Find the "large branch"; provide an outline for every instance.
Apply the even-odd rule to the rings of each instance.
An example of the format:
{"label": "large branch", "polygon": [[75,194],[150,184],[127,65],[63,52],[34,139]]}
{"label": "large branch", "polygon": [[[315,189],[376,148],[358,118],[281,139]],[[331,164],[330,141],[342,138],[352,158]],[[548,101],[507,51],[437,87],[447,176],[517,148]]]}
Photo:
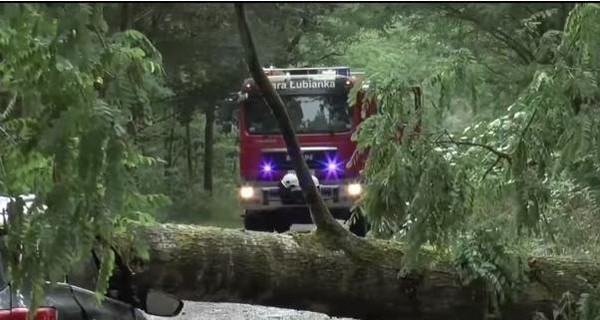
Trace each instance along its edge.
{"label": "large branch", "polygon": [[311,214],[312,219],[317,227],[318,232],[333,236],[341,239],[351,238],[350,233],[339,224],[335,220],[328,210],[313,181],[307,165],[302,155],[301,150],[289,117],[283,102],[279,96],[275,91],[271,83],[267,77],[259,61],[253,38],[248,25],[243,5],[238,3],[235,8],[241,41],[244,49],[246,62],[253,78],[260,90],[265,101],[272,111],[278,123],[281,133],[283,137],[295,171],[298,177],[299,183],[302,190]]}
{"label": "large branch", "polygon": [[[183,225],[162,225],[143,229],[143,234],[150,247],[150,261],[140,268],[135,280],[138,285],[154,287],[176,294],[181,298],[194,301],[237,302],[311,310],[338,316],[347,316],[364,319],[406,319],[481,320],[484,313],[485,290],[477,284],[463,286],[450,265],[440,262],[416,275],[405,276],[396,268],[380,268],[377,263],[359,262],[336,248],[323,243],[317,234],[276,234]],[[565,291],[569,291],[577,295],[587,290],[586,278],[591,284],[600,281],[600,266],[594,263],[553,258],[531,259],[530,282],[515,293],[514,303],[502,307],[502,319],[529,320],[536,311],[544,312],[551,320],[551,312]],[[369,240],[380,259],[386,259],[389,265],[400,266],[403,253],[401,244],[377,240]]]}

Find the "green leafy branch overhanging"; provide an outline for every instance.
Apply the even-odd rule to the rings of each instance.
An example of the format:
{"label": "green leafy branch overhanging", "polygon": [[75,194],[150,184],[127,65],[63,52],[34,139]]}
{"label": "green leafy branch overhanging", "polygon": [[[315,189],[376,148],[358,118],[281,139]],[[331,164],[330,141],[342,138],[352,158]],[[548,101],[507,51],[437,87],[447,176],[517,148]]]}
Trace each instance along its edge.
{"label": "green leafy branch overhanging", "polygon": [[[378,235],[406,241],[410,246],[409,256],[418,257],[420,247],[429,246],[442,254],[455,250],[463,253],[456,256],[459,261],[474,255],[465,255],[465,245],[472,246],[478,242],[460,241],[473,232],[482,236],[502,223],[505,235],[514,233],[516,241],[524,240],[529,233],[548,236],[553,242],[557,241],[548,211],[556,205],[551,190],[564,181],[565,174],[583,182],[598,174],[598,140],[597,123],[599,64],[598,54],[599,39],[590,35],[599,29],[600,11],[597,4],[577,5],[570,13],[551,67],[541,67],[528,86],[502,116],[479,122],[464,129],[462,133],[435,132],[429,124],[436,121],[429,116],[423,120],[424,132],[418,136],[405,134],[398,140],[398,129],[408,132],[417,125],[417,114],[412,111],[408,88],[412,85],[394,72],[371,75],[367,98],[377,97],[380,110],[379,114],[363,122],[357,135],[359,149],[370,152],[365,171],[369,188],[361,203]],[[487,259],[493,250],[516,245],[512,240],[500,237],[486,237],[486,241],[495,242],[501,247],[482,247],[474,249],[491,268],[480,265],[463,269],[489,281],[496,298],[503,301],[502,290],[518,282],[527,263],[511,263],[505,266]],[[440,76],[435,73],[431,78],[413,79],[420,85],[440,82]]]}
{"label": "green leafy branch overhanging", "polygon": [[30,208],[16,207],[9,211],[10,220],[6,245],[10,273],[17,286],[32,286],[34,306],[41,300],[45,280],[59,281],[77,260],[88,257],[95,246],[104,257],[97,286],[99,293],[104,293],[113,267],[110,248],[116,235],[125,235],[126,225],[141,221],[151,222],[139,210],[166,203],[165,197],[140,195],[131,176],[131,168],[154,162],[140,155],[133,144],[127,129],[136,113],[150,113],[149,100],[169,93],[162,86],[161,56],[143,34],[132,30],[110,34],[103,16],[103,6],[73,5],[10,4],[0,8],[0,60],[0,103],[8,96],[8,103],[1,106],[1,152],[0,191],[13,196],[28,193],[36,194],[36,200]]}

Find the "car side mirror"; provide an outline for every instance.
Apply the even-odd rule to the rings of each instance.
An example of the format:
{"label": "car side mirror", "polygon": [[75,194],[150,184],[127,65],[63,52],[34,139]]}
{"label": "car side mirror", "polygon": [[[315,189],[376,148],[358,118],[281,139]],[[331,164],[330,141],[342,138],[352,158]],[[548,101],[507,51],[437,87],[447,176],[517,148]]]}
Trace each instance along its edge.
{"label": "car side mirror", "polygon": [[178,315],[181,311],[184,305],[183,301],[172,295],[163,292],[150,289],[147,294],[144,303],[144,311],[149,314],[157,316],[166,317],[170,317]]}

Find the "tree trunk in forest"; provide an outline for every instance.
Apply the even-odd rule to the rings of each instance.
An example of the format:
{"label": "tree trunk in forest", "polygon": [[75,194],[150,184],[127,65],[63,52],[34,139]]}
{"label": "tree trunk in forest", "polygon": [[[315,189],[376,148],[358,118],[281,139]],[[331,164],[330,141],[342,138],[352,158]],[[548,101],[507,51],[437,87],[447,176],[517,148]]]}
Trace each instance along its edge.
{"label": "tree trunk in forest", "polygon": [[127,3],[123,3],[121,4],[120,23],[120,31],[125,31],[129,29],[130,27],[130,20],[131,22],[130,15],[130,8],[131,4]]}
{"label": "tree trunk in forest", "polygon": [[213,161],[214,127],[215,116],[214,113],[215,111],[212,102],[206,109],[205,137],[204,149],[204,189],[212,195],[213,187]]}
{"label": "tree trunk in forest", "polygon": [[[173,150],[175,135],[175,122],[171,120],[166,123],[169,128],[164,140],[164,150],[166,150],[165,161],[163,166],[164,170],[163,175],[166,179],[167,185],[167,190],[171,191],[171,178],[170,180],[171,173],[171,169],[173,165],[173,156],[174,150]],[[165,108],[164,117],[167,119],[170,113],[174,111],[168,108]]]}
{"label": "tree trunk in forest", "polygon": [[478,105],[478,96],[476,84],[474,78],[471,82],[470,86],[471,100],[471,111],[472,115],[474,115],[478,114],[479,110]]}
{"label": "tree trunk in forest", "polygon": [[[317,234],[278,234],[182,225],[162,225],[154,227],[146,227],[142,232],[150,247],[150,261],[140,266],[134,280],[139,286],[157,288],[173,293],[185,300],[247,303],[310,310],[337,316],[346,316],[364,319],[408,319],[483,320],[486,295],[481,284],[462,285],[452,267],[440,261],[417,274],[401,274],[400,267],[404,251],[401,244],[379,240],[368,240],[374,246],[370,255],[376,259],[368,263],[354,259]],[[529,320],[535,312],[542,312],[549,316],[564,292],[569,291],[577,295],[587,290],[586,280],[590,283],[600,282],[600,266],[593,263],[554,258],[537,258],[530,261],[530,282],[515,293],[514,302],[501,307],[502,319]]]}
{"label": "tree trunk in forest", "polygon": [[193,183],[194,177],[193,156],[194,155],[191,136],[191,121],[187,121],[185,125],[186,141],[186,156],[187,164],[188,176],[188,180]]}

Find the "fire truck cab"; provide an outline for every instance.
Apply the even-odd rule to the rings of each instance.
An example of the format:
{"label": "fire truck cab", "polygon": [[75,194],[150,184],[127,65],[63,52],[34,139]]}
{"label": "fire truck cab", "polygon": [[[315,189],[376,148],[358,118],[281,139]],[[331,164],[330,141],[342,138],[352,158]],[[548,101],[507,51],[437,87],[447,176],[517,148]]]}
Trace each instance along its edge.
{"label": "fire truck cab", "polygon": [[[350,138],[362,120],[375,112],[375,105],[362,106],[359,98],[354,105],[349,105],[349,93],[361,91],[350,91],[358,82],[359,73],[353,75],[348,67],[329,67],[325,68],[309,68],[265,69],[266,74],[285,104],[304,156],[316,184],[323,198],[334,217],[348,227],[351,231],[360,236],[366,233],[364,218],[354,207],[363,190],[360,174],[364,164],[364,157],[354,155],[357,146]],[[239,191],[239,196],[243,209],[244,225],[247,230],[284,232],[288,230],[310,230],[314,227],[296,176],[277,122],[253,80],[249,78],[244,81],[241,89],[238,119],[240,144],[239,168],[242,182]]]}

